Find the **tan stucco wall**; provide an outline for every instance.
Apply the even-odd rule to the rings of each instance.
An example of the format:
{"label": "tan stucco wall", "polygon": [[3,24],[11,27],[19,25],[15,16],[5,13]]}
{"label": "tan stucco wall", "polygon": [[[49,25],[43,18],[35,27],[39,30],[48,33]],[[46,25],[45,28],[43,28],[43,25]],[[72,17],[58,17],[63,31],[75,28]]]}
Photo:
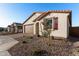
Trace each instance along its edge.
{"label": "tan stucco wall", "polygon": [[[37,13],[34,15],[27,21],[23,24],[23,34],[24,32],[24,25],[31,24],[35,23],[32,21],[35,20],[39,15],[40,17],[41,13]],[[26,29],[25,28],[25,30],[26,30]]]}
{"label": "tan stucco wall", "polygon": [[9,27],[7,27],[8,32],[11,32],[11,28]]}
{"label": "tan stucco wall", "polygon": [[32,24],[33,23],[33,19],[34,21],[38,16],[42,15],[39,13],[37,13],[31,17],[28,21],[23,24],[24,25],[28,24]]}
{"label": "tan stucco wall", "polygon": [[[53,21],[53,17],[58,17],[58,30],[53,31],[52,29],[51,36],[62,37],[67,38],[68,37],[69,27],[69,21],[66,20],[68,20],[67,15],[68,17],[69,13],[51,13],[51,14],[45,17],[46,18],[52,18]],[[42,25],[42,29],[43,27],[43,26],[41,23],[42,22],[44,18],[40,20],[39,23],[40,23],[39,27],[40,27],[39,30],[39,34],[42,35],[41,30],[40,24],[41,25]],[[35,30],[34,33],[35,35]]]}

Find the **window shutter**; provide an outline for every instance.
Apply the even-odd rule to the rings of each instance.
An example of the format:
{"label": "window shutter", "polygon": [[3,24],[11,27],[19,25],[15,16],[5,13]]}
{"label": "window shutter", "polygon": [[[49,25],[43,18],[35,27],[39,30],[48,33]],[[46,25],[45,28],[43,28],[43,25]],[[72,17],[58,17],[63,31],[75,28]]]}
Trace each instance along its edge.
{"label": "window shutter", "polygon": [[53,25],[54,29],[54,30],[58,30],[58,17],[54,17],[53,20],[54,18],[54,27]]}

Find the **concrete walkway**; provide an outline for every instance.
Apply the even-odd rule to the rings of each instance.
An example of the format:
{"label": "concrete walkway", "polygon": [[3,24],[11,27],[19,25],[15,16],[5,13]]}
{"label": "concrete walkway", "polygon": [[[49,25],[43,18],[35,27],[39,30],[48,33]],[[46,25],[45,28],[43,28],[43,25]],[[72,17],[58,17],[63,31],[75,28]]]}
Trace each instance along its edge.
{"label": "concrete walkway", "polygon": [[14,45],[18,43],[18,41],[10,37],[6,36],[0,36],[0,56],[10,56],[10,55],[7,50],[14,46]]}
{"label": "concrete walkway", "polygon": [[0,56],[11,56],[8,51],[0,51]]}

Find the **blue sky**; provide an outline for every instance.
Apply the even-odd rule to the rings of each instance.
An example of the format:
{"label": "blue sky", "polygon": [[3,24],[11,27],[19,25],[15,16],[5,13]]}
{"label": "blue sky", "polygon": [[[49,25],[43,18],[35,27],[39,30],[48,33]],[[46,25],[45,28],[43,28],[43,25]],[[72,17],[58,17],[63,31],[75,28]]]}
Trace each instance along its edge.
{"label": "blue sky", "polygon": [[75,26],[79,26],[79,4],[75,3],[71,4],[73,3],[67,4],[69,3],[15,3],[17,4],[13,3],[15,4],[8,3],[10,4],[7,3],[5,4],[0,4],[0,27],[5,27],[10,24],[14,22],[19,22],[23,23],[33,12],[37,12],[37,11],[41,12],[42,11],[55,10],[72,10],[72,25]]}

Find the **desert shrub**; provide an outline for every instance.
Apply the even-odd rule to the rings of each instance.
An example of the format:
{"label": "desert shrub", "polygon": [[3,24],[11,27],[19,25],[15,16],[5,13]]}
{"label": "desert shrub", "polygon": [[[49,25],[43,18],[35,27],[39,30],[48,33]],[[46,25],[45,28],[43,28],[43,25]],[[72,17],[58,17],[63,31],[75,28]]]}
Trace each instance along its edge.
{"label": "desert shrub", "polygon": [[39,50],[41,51],[36,51],[32,54],[35,56],[46,56],[50,54],[45,50]]}
{"label": "desert shrub", "polygon": [[24,41],[22,43],[24,44],[28,42]]}
{"label": "desert shrub", "polygon": [[33,36],[28,36],[25,38],[29,39],[33,39]]}
{"label": "desert shrub", "polygon": [[43,37],[47,37],[48,36],[48,32],[44,30],[42,32]]}

